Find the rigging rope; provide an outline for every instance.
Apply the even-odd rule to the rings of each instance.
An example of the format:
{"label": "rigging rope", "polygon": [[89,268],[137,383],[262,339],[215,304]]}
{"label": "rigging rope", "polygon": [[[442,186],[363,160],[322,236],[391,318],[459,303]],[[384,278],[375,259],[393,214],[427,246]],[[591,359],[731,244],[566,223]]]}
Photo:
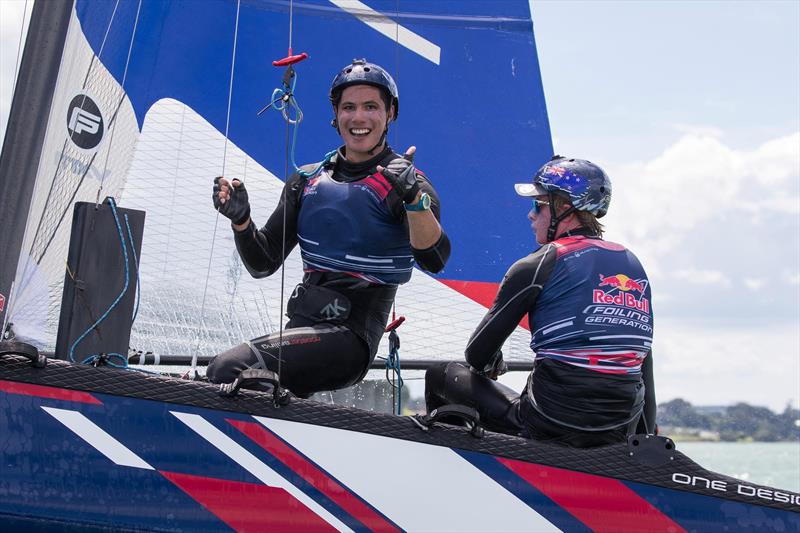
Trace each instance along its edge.
{"label": "rigging rope", "polygon": [[20,32],[16,56],[14,73],[11,90],[13,94],[15,88],[20,64],[20,54],[22,47],[22,41],[24,33],[27,11],[28,0],[25,0],[22,15],[22,22],[20,26]]}
{"label": "rigging rope", "polygon": [[[42,233],[43,224],[45,220],[44,213],[49,205],[54,193],[58,172],[64,159],[67,145],[74,132],[68,138],[64,140],[57,165],[56,165],[53,177],[50,181],[50,188],[35,232],[31,242],[31,246],[22,269],[23,279],[34,256],[34,249]],[[116,0],[98,52],[91,60],[82,83],[82,91],[85,90],[91,72],[96,60],[99,61],[103,54],[109,33],[115,19],[120,0]],[[16,289],[12,283],[12,292],[10,296],[9,310],[6,315],[6,322],[10,323],[14,315],[16,301],[21,299],[26,294],[26,290],[30,285],[21,282],[16,288],[18,294],[12,293]],[[93,155],[74,191],[78,190],[95,159]],[[79,107],[83,109],[87,97],[85,93]],[[6,330],[7,325],[3,324],[3,334]],[[45,255],[43,250],[40,259]],[[56,227],[52,231],[55,236]]]}
{"label": "rigging rope", "polygon": [[[259,115],[272,106],[281,111],[286,123],[286,147],[284,175],[287,183],[289,178],[289,172],[288,168],[290,157],[294,169],[305,177],[310,177],[305,173],[301,172],[295,163],[294,150],[299,125],[303,117],[302,111],[294,98],[294,89],[297,79],[293,65],[307,58],[309,54],[303,53],[292,55],[293,0],[290,0],[289,19],[289,33],[288,52],[286,57],[272,62],[273,66],[287,66],[283,79],[283,89],[278,88],[273,91],[271,103],[256,114]],[[280,295],[280,313],[284,308],[286,241],[286,188],[284,186],[282,196],[283,211],[282,216],[282,251]],[[275,405],[279,403],[280,384],[282,365],[283,335],[283,321],[279,319],[278,366],[278,385],[274,391]],[[290,127],[294,125],[294,133],[290,144]],[[296,118],[292,119],[289,111],[290,107],[295,113]],[[323,162],[314,170],[315,174],[325,162]],[[325,161],[329,160],[332,154],[328,154]]]}
{"label": "rigging rope", "polygon": [[[111,305],[96,322],[72,343],[68,354],[70,361],[75,362],[74,351],[78,344],[87,336],[103,321],[108,317],[111,312],[119,303],[128,290],[130,279],[127,248],[116,208],[116,203],[112,196],[107,198],[108,202],[111,208],[121,245],[125,264],[125,280],[123,289]],[[122,92],[120,101],[124,100],[126,94],[125,85],[141,10],[141,0],[139,0],[128,49],[122,80],[120,85]],[[104,181],[108,171],[108,163],[113,144],[114,135],[118,121],[115,118],[121,106],[118,106],[112,123],[109,141],[100,182],[96,195],[95,204],[99,205],[99,198],[102,192]],[[124,219],[134,255],[138,281],[138,260],[135,253],[135,248],[127,214],[125,214]],[[103,48],[116,12],[119,2],[115,4],[99,53],[102,53]],[[137,298],[136,311],[133,316],[133,321],[138,311],[138,294],[139,288],[137,282]],[[88,80],[89,73],[87,70],[84,86]],[[125,358],[118,354],[114,354],[120,357]]]}
{"label": "rigging rope", "polygon": [[[329,151],[322,160],[312,171],[302,171],[296,162],[295,151],[299,126],[303,119],[304,115],[294,96],[295,87],[298,79],[292,64],[287,67],[283,80],[283,87],[274,89],[270,103],[257,112],[258,116],[270,108],[280,111],[288,126],[294,126],[292,129],[291,144],[287,137],[287,145],[291,145],[287,155],[296,173],[305,178],[314,177],[331,159],[336,154],[336,150]],[[286,170],[288,176],[288,166]]]}
{"label": "rigging rope", "polygon": [[[402,393],[404,385],[404,381],[402,377],[399,353],[399,337],[394,329],[389,333],[389,354],[386,360],[386,378],[392,388],[392,393],[393,413],[397,415],[402,415]],[[392,376],[389,375],[391,370]]]}
{"label": "rigging rope", "polygon": [[[404,382],[401,373],[400,358],[399,354],[400,344],[400,339],[397,330],[405,320],[404,315],[397,318],[393,309],[392,316],[392,320],[386,327],[384,332],[389,332],[389,354],[385,360],[386,372],[386,379],[392,388],[392,409],[394,414],[400,415],[402,412],[402,393]],[[391,378],[390,371],[392,372]]]}
{"label": "rigging rope", "polygon": [[[142,0],[138,1],[136,15],[130,41],[121,83],[122,94],[120,98],[120,105],[118,105],[115,114],[118,114],[121,108],[121,104],[127,94],[125,88],[126,81],[136,33],[138,25]],[[95,203],[99,205],[99,200],[102,192],[104,183],[108,170],[108,163],[112,148],[114,136],[118,120],[114,119],[111,128],[109,141],[100,182],[96,197]]]}
{"label": "rigging rope", "polygon": [[[197,376],[197,359],[200,346],[202,332],[205,324],[205,307],[209,281],[211,273],[214,249],[219,219],[219,210],[217,210],[212,236],[211,247],[205,280],[201,305],[200,324],[196,338],[196,344],[192,356],[190,374],[193,378]],[[225,175],[227,148],[229,138],[230,116],[234,76],[240,12],[240,0],[237,0],[237,6],[236,13],[229,85],[224,138],[222,169],[222,176]]]}
{"label": "rigging rope", "polygon": [[[385,361],[386,367],[386,378],[392,388],[392,408],[395,415],[402,415],[402,393],[404,385],[404,381],[401,372],[400,358],[399,354],[400,340],[396,330],[405,319],[402,315],[398,321],[395,317],[397,304],[395,299],[392,308],[392,321],[385,330],[389,331],[389,353]],[[399,0],[395,1],[395,67],[394,71],[396,80],[399,80],[400,66],[399,33]],[[392,135],[395,145],[397,145],[397,128],[393,128]]]}
{"label": "rigging rope", "polygon": [[[112,197],[108,197],[108,202],[111,208],[120,241],[124,259],[125,271],[125,279],[123,289],[114,301],[104,313],[81,335],[71,345],[68,353],[68,357],[71,362],[75,362],[74,352],[77,345],[82,341],[102,322],[106,319],[111,312],[123,298],[128,289],[130,276],[129,268],[127,247],[117,212],[115,202]],[[128,226],[128,231],[130,235],[130,229]],[[128,222],[126,217],[126,224]]]}

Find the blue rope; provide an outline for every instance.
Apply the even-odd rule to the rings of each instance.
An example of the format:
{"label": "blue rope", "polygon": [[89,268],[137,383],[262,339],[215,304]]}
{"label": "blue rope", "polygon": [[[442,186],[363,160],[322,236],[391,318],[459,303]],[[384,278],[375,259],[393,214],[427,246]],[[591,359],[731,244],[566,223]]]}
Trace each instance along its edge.
{"label": "blue rope", "polygon": [[[404,384],[401,373],[401,369],[399,351],[399,340],[394,330],[389,335],[390,345],[389,355],[386,360],[386,377],[390,384],[396,391],[396,402],[394,402],[393,409],[398,416],[402,413],[402,392]],[[391,370],[397,378],[397,385],[388,377]],[[391,338],[394,334],[395,339]]]}
{"label": "blue rope", "polygon": [[136,299],[135,308],[132,319],[131,326],[135,322],[138,312],[141,297],[140,294],[140,289],[139,264],[131,229],[129,223],[128,215],[124,213],[124,218],[131,248],[134,259],[134,263],[136,266],[136,275],[137,279],[136,290]]}
{"label": "blue rope", "polygon": [[113,198],[109,197],[108,202],[111,208],[114,219],[118,232],[123,253],[125,265],[125,280],[123,289],[111,305],[96,322],[85,331],[71,346],[69,352],[69,360],[75,363],[74,352],[76,346],[98,326],[110,313],[119,303],[127,291],[129,284],[129,272],[127,248]]}
{"label": "blue rope", "polygon": [[[292,140],[290,150],[290,157],[292,165],[297,173],[304,178],[309,178],[315,176],[323,166],[327,164],[336,153],[336,149],[326,154],[322,162],[311,171],[302,171],[296,163],[295,153],[295,149],[297,142],[297,134],[304,115],[295,98],[294,93],[297,80],[296,72],[292,78],[291,86],[282,88],[277,88],[273,91],[271,99],[273,108],[281,112],[285,120],[293,126]],[[290,110],[294,110],[294,118],[291,118]]]}
{"label": "blue rope", "polygon": [[[88,357],[81,361],[81,364],[94,364],[95,362],[103,360],[105,364],[117,368],[128,368],[128,363],[126,357],[122,355],[117,353],[112,352],[107,354],[95,354]],[[119,358],[122,362],[122,364],[116,364],[109,360],[113,357]]]}
{"label": "blue rope", "polygon": [[[90,364],[96,366],[100,366],[100,364],[106,364],[112,367],[154,375],[162,375],[158,372],[143,369],[130,367],[128,361],[127,357],[117,353],[112,352],[107,354],[102,353],[92,355],[81,361],[81,364]],[[109,360],[113,357],[119,358],[122,362],[122,364],[116,364]]]}

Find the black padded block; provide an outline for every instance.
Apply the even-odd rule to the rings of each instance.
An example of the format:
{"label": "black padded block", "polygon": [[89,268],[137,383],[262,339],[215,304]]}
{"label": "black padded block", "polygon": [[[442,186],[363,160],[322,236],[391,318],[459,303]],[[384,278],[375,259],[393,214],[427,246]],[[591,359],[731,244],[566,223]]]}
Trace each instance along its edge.
{"label": "black padded block", "polygon": [[[55,354],[58,359],[68,359],[71,347],[113,304],[124,288],[126,276],[125,261],[119,231],[108,199],[99,205],[92,202],[75,202]],[[144,211],[121,208],[117,206],[116,213],[127,250],[128,274],[128,287],[123,296],[104,320],[99,324],[74,347],[73,357],[79,363],[91,355],[117,353],[127,357],[136,295],[137,277],[137,266],[135,258],[140,257],[145,215]],[[133,248],[130,241],[127,225],[133,238]],[[125,214],[128,220],[126,227]]]}

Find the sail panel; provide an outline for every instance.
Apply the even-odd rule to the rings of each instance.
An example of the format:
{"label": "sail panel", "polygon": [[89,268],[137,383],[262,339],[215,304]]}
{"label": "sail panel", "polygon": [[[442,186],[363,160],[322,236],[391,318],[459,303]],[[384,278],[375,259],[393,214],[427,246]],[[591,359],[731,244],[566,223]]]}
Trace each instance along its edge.
{"label": "sail panel", "polygon": [[126,178],[138,133],[133,111],[121,87],[94,55],[80,30],[77,18],[73,15],[68,31],[35,184],[9,311],[9,319],[19,339],[31,341],[43,348],[53,350],[61,299],[74,201],[93,201],[109,196],[119,197]]}
{"label": "sail panel", "polygon": [[[449,265],[436,277],[452,280],[498,282],[512,262],[536,247],[525,218],[526,207],[514,193],[512,183],[525,179],[552,154],[552,144],[527,0],[451,2],[394,1],[348,3],[356,7],[345,10],[330,1],[294,2],[293,50],[308,52],[311,58],[298,66],[297,97],[305,114],[297,150],[298,164],[317,161],[340,141],[329,124],[332,114],[326,95],[334,74],[354,57],[366,57],[390,70],[400,89],[400,114],[389,138],[398,152],[416,144],[418,165],[430,175],[444,202],[443,220],[456,245]],[[285,132],[279,115],[257,117],[255,112],[268,103],[273,88],[279,85],[281,72],[269,64],[284,55],[288,44],[288,2],[269,0],[243,2],[240,7],[235,62],[233,53],[237,3],[217,0],[198,2],[143,2],[139,11],[128,93],[141,126],[149,106],[167,96],[189,105],[222,133],[229,127],[229,138],[263,166],[283,178],[285,163]],[[438,65],[367,25],[375,13],[398,23],[396,32],[409,31],[438,46],[442,54]],[[102,46],[108,13],[98,11],[94,2],[78,0],[77,7],[85,32],[96,52]],[[127,42],[132,21],[112,24],[106,43]],[[125,61],[105,52],[103,62],[119,81]],[[139,3],[128,0],[119,2],[117,18],[134,16]],[[234,75],[231,115],[227,122],[228,86],[232,67]],[[480,232],[474,226],[474,220],[481,220]]]}
{"label": "sail panel", "polygon": [[[218,219],[210,203],[210,182],[215,175],[245,178],[253,202],[253,220],[263,224],[276,204],[286,174],[287,126],[279,113],[255,114],[268,102],[283,73],[269,62],[285,55],[288,43],[289,2],[276,0],[249,0],[239,3],[226,0],[93,2],[78,0],[56,102],[33,210],[36,223],[29,233],[18,277],[47,279],[47,288],[31,283],[18,308],[34,318],[43,305],[24,302],[46,294],[49,320],[38,344],[52,347],[63,272],[71,201],[96,199],[102,181],[102,195],[115,195],[122,206],[148,211],[141,263],[141,302],[131,341],[133,349],[158,353],[215,354],[239,342],[276,330],[283,319],[280,275],[256,281],[243,273],[226,219]],[[293,51],[309,53],[310,59],[298,65],[296,96],[304,112],[296,149],[298,164],[318,161],[341,141],[330,124],[329,84],[337,71],[356,57],[366,57],[390,70],[400,86],[400,118],[390,129],[389,140],[398,152],[416,144],[418,166],[429,175],[442,199],[443,224],[453,243],[453,256],[444,271],[433,276],[418,270],[397,295],[397,312],[409,319],[401,329],[403,357],[459,359],[468,336],[482,316],[502,275],[515,260],[536,248],[526,216],[527,203],[513,193],[513,183],[525,179],[538,164],[550,156],[552,147],[527,0],[454,2],[392,1],[347,2],[314,0],[293,2]],[[92,149],[76,147],[63,127],[73,98],[80,93],[88,95],[106,121],[103,141]],[[503,350],[509,359],[529,358],[528,332],[519,327]],[[283,303],[302,273],[298,253],[287,260]]]}

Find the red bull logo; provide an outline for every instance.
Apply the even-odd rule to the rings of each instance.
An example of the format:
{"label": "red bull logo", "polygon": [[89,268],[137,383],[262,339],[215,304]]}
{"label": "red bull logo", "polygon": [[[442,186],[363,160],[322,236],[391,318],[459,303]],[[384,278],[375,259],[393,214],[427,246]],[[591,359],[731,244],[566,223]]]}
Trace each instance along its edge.
{"label": "red bull logo", "polygon": [[[620,274],[605,276],[601,274],[600,279],[599,287],[608,287],[613,290],[607,292],[601,289],[597,289],[593,290],[593,303],[597,304],[616,305],[627,307],[647,313],[649,313],[649,300],[643,297],[646,285],[645,280],[635,280],[624,274]],[[641,296],[638,298],[631,292],[638,292]],[[614,293],[614,289],[619,290]]]}
{"label": "red bull logo", "polygon": [[316,194],[316,187],[321,177],[317,176],[307,182],[304,188],[303,195],[304,196],[311,194]]}
{"label": "red bull logo", "polygon": [[642,294],[644,293],[645,287],[641,282],[633,279],[623,274],[616,274],[618,275],[606,276],[600,275],[600,287],[609,286],[609,287],[618,289],[624,292],[632,291],[636,291]]}
{"label": "red bull logo", "polygon": [[0,295],[0,312],[3,312],[5,304],[5,296],[1,294]]}

